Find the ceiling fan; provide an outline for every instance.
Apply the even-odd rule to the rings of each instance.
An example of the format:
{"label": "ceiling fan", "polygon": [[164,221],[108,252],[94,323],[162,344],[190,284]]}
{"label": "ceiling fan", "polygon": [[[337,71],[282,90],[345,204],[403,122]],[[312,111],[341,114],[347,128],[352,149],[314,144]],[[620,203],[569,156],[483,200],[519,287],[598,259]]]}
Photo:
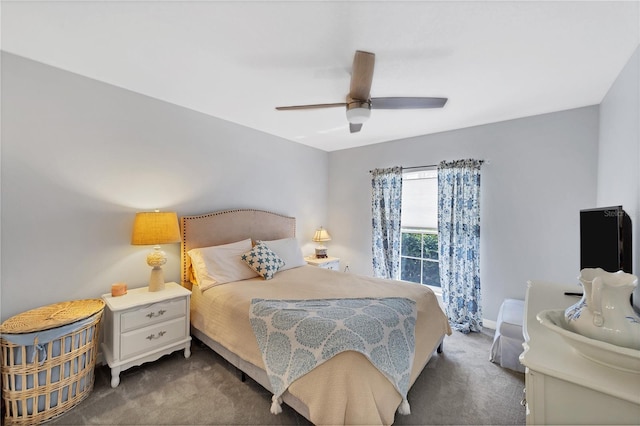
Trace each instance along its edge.
{"label": "ceiling fan", "polygon": [[275,107],[279,110],[296,110],[341,107],[346,107],[346,113],[351,133],[359,132],[371,114],[371,109],[403,109],[442,108],[446,103],[448,98],[422,97],[383,97],[371,98],[370,94],[375,60],[375,53],[357,50],[354,57],[349,93],[346,98],[346,102],[288,106]]}

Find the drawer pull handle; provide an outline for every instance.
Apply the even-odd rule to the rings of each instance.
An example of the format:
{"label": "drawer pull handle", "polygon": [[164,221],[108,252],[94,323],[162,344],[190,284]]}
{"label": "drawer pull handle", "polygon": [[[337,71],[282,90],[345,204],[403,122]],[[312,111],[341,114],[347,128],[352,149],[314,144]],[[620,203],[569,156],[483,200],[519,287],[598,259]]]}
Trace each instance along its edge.
{"label": "drawer pull handle", "polygon": [[146,316],[151,319],[152,317],[153,319],[156,315],[161,316],[167,311],[162,309],[158,311],[157,314],[153,312],[148,313]]}
{"label": "drawer pull handle", "polygon": [[156,339],[160,338],[166,334],[166,331],[159,331],[157,337],[155,334],[151,334],[145,338],[151,341],[155,339]]}

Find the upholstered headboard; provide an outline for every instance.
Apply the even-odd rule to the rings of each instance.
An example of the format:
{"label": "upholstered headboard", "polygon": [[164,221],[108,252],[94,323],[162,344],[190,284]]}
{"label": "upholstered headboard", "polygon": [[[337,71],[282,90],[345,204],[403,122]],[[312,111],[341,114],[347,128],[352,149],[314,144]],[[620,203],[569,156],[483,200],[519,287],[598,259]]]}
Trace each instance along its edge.
{"label": "upholstered headboard", "polygon": [[249,238],[256,240],[272,240],[284,238],[295,237],[295,218],[286,216],[271,212],[252,209],[239,209],[215,212],[199,215],[182,217],[180,221],[182,237],[181,250],[181,275],[182,285],[189,286],[192,281],[191,262],[187,253],[190,249],[231,243]]}

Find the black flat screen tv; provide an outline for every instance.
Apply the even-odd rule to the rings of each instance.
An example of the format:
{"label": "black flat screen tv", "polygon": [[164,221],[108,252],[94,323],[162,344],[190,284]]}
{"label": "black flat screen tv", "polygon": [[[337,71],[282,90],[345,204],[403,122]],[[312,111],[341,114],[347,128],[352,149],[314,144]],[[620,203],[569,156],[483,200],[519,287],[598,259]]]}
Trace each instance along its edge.
{"label": "black flat screen tv", "polygon": [[587,268],[601,268],[609,272],[616,272],[620,270],[632,274],[632,226],[630,217],[625,213],[621,205],[603,208],[580,210],[580,269]]}

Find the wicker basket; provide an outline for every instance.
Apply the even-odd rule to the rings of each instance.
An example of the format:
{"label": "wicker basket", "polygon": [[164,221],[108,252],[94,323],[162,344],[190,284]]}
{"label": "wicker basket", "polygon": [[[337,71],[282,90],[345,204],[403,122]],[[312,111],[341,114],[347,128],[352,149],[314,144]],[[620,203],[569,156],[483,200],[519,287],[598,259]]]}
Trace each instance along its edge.
{"label": "wicker basket", "polygon": [[2,364],[1,370],[4,417],[5,424],[38,424],[63,414],[88,396],[93,388],[94,380],[94,370],[99,340],[99,327],[105,303],[99,299],[90,299],[52,305],[26,312],[8,320],[0,326],[2,333],[0,344]]}

